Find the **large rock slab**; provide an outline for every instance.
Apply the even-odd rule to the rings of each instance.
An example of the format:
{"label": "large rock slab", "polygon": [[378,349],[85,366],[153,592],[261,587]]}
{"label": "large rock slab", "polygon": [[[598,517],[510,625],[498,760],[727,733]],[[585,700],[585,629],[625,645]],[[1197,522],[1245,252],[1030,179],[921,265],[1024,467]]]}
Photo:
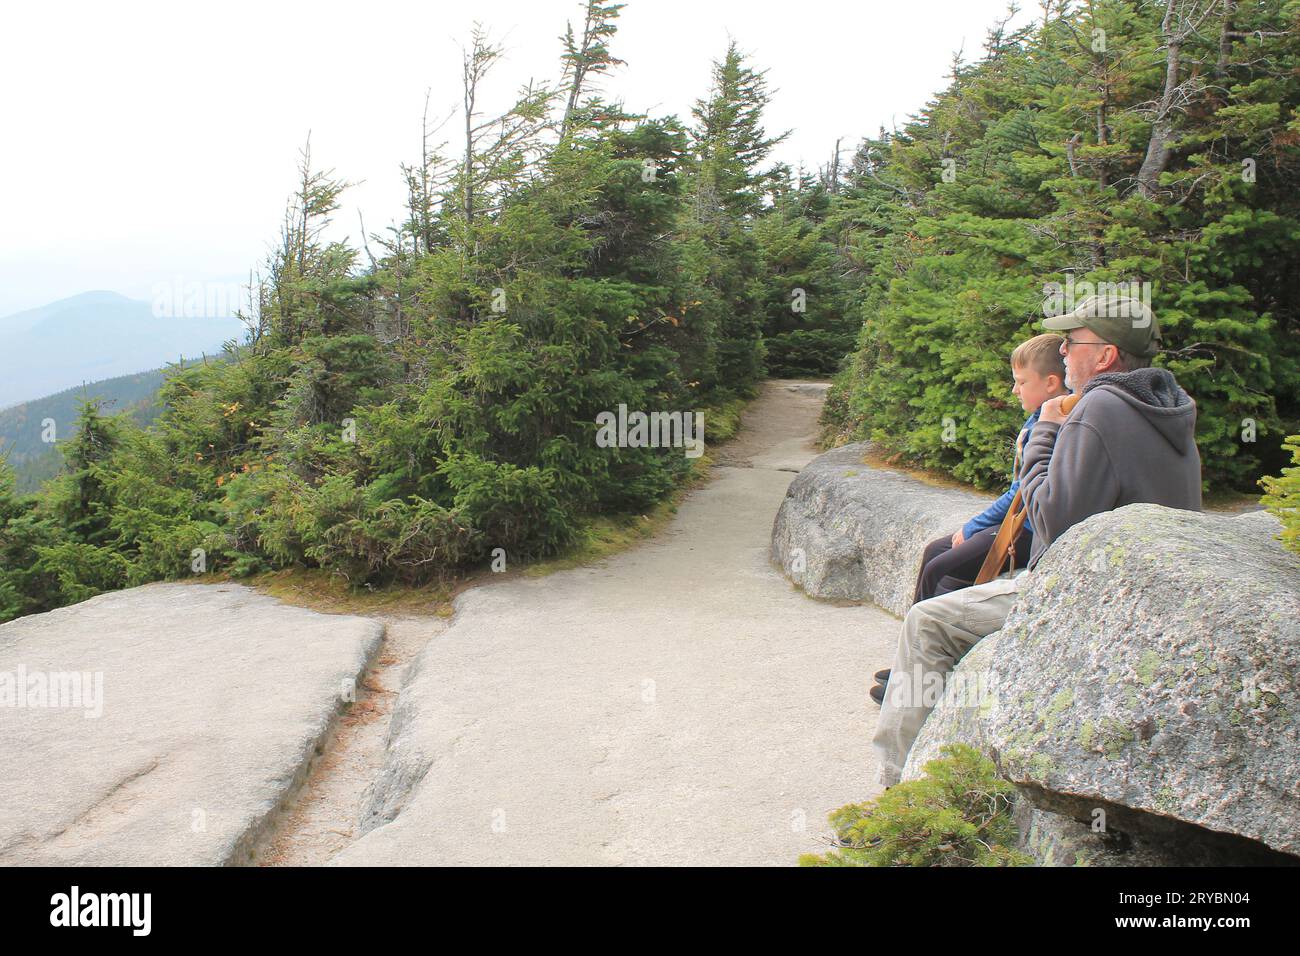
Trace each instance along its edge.
{"label": "large rock slab", "polygon": [[1300,560],[1275,540],[1280,525],[1265,512],[1236,516],[1188,513],[1150,505],[1133,505],[1084,521],[1054,543],[1028,581],[1002,630],[980,642],[958,665],[951,685],[989,690],[978,701],[945,699],[927,721],[904,769],[910,779],[947,742],[965,741],[983,749],[1038,808],[1085,822],[1101,818],[1109,828],[1166,844],[1190,842],[1236,859],[1250,854],[1249,840],[1281,853],[1300,856]]}
{"label": "large rock slab", "polygon": [[[364,618],[329,615],[286,605],[240,585],[157,584],[99,596],[84,603],[0,625],[0,763],[6,770],[0,793],[0,865],[203,865],[241,863],[283,799],[294,788],[383,638],[382,625]],[[65,693],[38,707],[40,674],[86,674],[80,681],[56,681]],[[26,685],[25,706],[16,706],[15,684]]]}
{"label": "large rock slab", "polygon": [[804,468],[790,486],[775,519],[771,541],[771,559],[790,580],[814,597],[870,601],[900,617],[910,605],[925,545],[941,534],[951,534],[990,504],[993,498],[963,490],[931,485],[904,473],[868,466],[863,462],[870,444],[857,442],[822,454]]}

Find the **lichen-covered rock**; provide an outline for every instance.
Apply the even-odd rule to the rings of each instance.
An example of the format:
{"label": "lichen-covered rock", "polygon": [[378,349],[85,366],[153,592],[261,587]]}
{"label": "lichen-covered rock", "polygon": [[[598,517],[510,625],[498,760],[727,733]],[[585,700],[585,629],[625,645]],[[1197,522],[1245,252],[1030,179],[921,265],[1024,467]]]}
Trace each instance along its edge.
{"label": "lichen-covered rock", "polygon": [[1247,840],[1286,854],[1300,855],[1300,561],[1274,540],[1280,525],[1265,513],[1236,516],[1188,513],[1150,505],[1134,505],[1084,521],[1054,543],[1026,584],[1003,629],[978,644],[958,665],[964,687],[986,686],[989,693],[977,702],[947,700],[931,714],[911,754],[904,776],[911,776],[946,743],[959,740],[982,748],[1039,808],[1087,822],[1101,812],[1108,828],[1156,841],[1182,840],[1194,828],[1206,838],[1195,842],[1240,857],[1253,851]]}
{"label": "lichen-covered rock", "polygon": [[1175,865],[1158,852],[1151,852],[1144,846],[1136,845],[1131,838],[1111,832],[1096,832],[1087,824],[1067,817],[1038,809],[1022,797],[1016,800],[1013,814],[1021,836],[1020,849],[1033,857],[1038,865],[1056,867],[1098,867]]}
{"label": "lichen-covered rock", "polygon": [[1050,867],[1088,867],[1092,868],[1251,865],[1274,865],[1279,862],[1275,854],[1255,844],[1215,841],[1209,832],[1188,838],[1186,832],[1170,837],[1155,838],[1119,831],[1113,828],[1095,829],[1093,824],[1039,809],[1022,796],[1015,801],[1013,815],[1021,834],[1019,849],[1032,857],[1038,865]]}
{"label": "lichen-covered rock", "polygon": [[854,443],[825,453],[807,465],[790,485],[773,525],[770,557],[789,579],[813,597],[868,600],[901,617],[909,608],[925,544],[940,534],[951,534],[990,503],[990,498],[966,491],[931,485],[906,474],[865,465],[868,443]]}

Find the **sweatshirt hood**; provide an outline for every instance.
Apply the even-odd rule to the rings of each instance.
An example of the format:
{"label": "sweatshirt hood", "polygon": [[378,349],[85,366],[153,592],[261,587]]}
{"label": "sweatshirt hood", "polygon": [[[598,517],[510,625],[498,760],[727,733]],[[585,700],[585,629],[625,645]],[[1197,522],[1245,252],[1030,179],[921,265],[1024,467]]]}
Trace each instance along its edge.
{"label": "sweatshirt hood", "polygon": [[1084,386],[1083,395],[1099,389],[1115,394],[1141,415],[1181,454],[1194,445],[1196,408],[1191,398],[1178,384],[1173,374],[1164,368],[1149,367],[1126,372],[1110,372],[1097,375]]}

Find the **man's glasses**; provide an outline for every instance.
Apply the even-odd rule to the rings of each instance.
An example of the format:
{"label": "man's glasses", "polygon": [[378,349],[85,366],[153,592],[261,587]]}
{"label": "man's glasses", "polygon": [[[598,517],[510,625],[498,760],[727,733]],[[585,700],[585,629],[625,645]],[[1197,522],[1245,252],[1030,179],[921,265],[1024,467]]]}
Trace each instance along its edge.
{"label": "man's glasses", "polygon": [[1067,336],[1063,341],[1063,351],[1067,351],[1072,347],[1080,345],[1110,345],[1111,343],[1100,341],[1085,341],[1073,340]]}

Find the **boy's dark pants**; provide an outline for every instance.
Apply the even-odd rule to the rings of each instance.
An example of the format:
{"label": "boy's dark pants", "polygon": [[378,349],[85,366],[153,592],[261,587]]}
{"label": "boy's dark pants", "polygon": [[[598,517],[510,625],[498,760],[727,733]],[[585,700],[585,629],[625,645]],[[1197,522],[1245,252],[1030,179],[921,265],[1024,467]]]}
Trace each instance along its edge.
{"label": "boy's dark pants", "polygon": [[[997,535],[998,527],[994,526],[980,531],[966,539],[956,549],[951,546],[951,534],[935,539],[926,546],[913,600],[914,604],[927,599],[972,585]],[[1015,563],[1018,571],[1027,563],[1033,534],[1026,528],[1015,541]],[[1005,572],[1010,564],[1008,559],[998,573]]]}

